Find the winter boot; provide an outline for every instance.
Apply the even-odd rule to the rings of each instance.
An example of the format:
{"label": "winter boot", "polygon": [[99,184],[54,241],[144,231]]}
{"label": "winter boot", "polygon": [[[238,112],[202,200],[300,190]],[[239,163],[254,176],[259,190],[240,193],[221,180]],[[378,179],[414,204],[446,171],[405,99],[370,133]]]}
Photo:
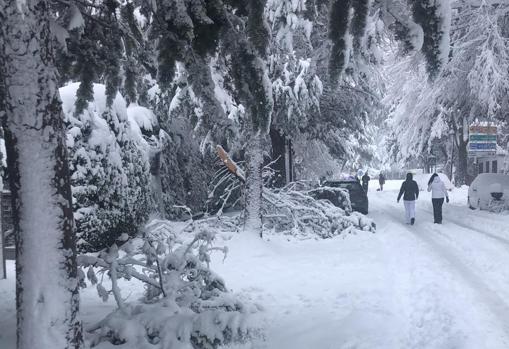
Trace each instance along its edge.
{"label": "winter boot", "polygon": [[411,218],[411,223],[409,224],[414,225],[415,221],[415,218]]}

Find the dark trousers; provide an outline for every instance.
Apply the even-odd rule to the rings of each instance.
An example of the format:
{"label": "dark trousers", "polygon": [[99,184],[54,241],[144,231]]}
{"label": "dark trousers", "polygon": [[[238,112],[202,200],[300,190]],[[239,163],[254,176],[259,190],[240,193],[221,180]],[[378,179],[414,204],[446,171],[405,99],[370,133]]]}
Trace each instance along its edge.
{"label": "dark trousers", "polygon": [[432,199],[433,208],[434,218],[434,223],[442,223],[442,207],[444,202],[444,198],[440,198],[438,199]]}
{"label": "dark trousers", "polygon": [[362,187],[367,194],[368,191],[368,182],[363,182],[362,185]]}

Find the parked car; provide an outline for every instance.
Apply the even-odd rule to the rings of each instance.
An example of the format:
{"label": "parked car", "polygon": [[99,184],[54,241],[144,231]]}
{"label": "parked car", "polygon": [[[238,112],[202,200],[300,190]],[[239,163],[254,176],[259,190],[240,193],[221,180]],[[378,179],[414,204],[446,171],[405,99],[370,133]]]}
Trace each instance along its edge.
{"label": "parked car", "polygon": [[484,173],[477,176],[469,187],[468,196],[468,206],[472,209],[476,209],[489,210],[492,205],[505,200],[506,205],[509,204],[509,175],[490,173]]}
{"label": "parked car", "polygon": [[308,191],[306,193],[317,200],[326,200],[335,206],[340,208],[344,210],[348,214],[353,211],[352,206],[350,200],[350,195],[348,190],[346,189],[336,187],[324,186],[319,186]]}
{"label": "parked car", "polygon": [[359,181],[355,179],[347,179],[345,180],[331,180],[325,181],[322,185],[327,187],[340,188],[348,190],[350,198],[351,206],[353,210],[364,214],[368,214],[369,203],[367,194],[362,187]]}

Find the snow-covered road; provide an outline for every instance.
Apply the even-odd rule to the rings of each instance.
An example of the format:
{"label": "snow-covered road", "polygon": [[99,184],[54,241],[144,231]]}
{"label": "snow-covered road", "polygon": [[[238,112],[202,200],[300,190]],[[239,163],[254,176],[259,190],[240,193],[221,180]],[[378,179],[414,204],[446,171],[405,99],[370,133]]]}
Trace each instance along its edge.
{"label": "snow-covered road", "polygon": [[[298,240],[272,236],[264,241],[245,231],[219,242],[228,246],[230,251],[224,263],[221,255],[215,256],[212,266],[227,282],[229,288],[263,307],[262,322],[266,329],[266,340],[237,348],[279,349],[509,349],[509,216],[469,210],[466,206],[466,189],[452,191],[450,204],[444,206],[444,225],[433,225],[429,194],[422,193],[417,205],[417,221],[415,226],[404,225],[403,205],[395,203],[399,182],[388,183],[388,190],[383,192],[370,191],[370,216],[377,222],[377,234],[362,233],[325,240]],[[0,349],[15,349],[15,327],[13,263],[8,262],[9,280],[0,281]],[[86,323],[97,322],[113,305],[102,305],[92,288],[82,292],[82,314]],[[142,290],[126,290],[133,300]]]}
{"label": "snow-covered road", "polygon": [[370,192],[371,217],[376,221],[379,231],[375,234],[362,234],[327,240],[288,241],[276,237],[267,242],[253,240],[246,243],[245,237],[237,237],[230,241],[231,253],[224,263],[217,263],[214,267],[229,283],[230,287],[247,295],[265,307],[267,318],[267,340],[255,347],[272,349],[409,348],[449,349],[454,348],[509,349],[509,216],[472,211],[465,207],[465,190],[453,191],[451,204],[444,207],[444,224],[440,226],[432,224],[431,201],[427,193],[422,193],[417,206],[417,222],[415,226],[405,225],[403,219],[403,205],[396,203],[396,191]]}

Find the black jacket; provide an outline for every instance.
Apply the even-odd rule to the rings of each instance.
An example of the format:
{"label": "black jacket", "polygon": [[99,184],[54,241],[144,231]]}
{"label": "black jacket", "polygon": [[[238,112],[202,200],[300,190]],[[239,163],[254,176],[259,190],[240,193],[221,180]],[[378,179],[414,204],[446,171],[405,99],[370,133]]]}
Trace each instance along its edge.
{"label": "black jacket", "polygon": [[405,201],[413,201],[417,199],[419,195],[419,189],[417,183],[413,180],[405,180],[402,184],[398,197],[398,201],[400,200],[402,195]]}

